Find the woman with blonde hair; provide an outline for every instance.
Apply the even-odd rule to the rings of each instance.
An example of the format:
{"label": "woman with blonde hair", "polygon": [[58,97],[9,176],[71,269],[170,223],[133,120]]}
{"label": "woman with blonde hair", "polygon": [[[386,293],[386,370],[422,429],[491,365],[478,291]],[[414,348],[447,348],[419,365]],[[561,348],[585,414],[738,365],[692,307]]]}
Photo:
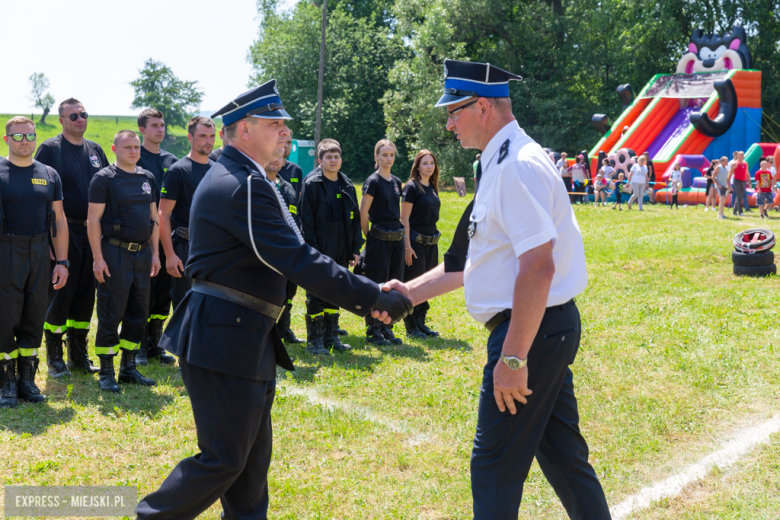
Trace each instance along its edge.
{"label": "woman with blonde hair", "polygon": [[[423,149],[416,154],[411,171],[410,178],[403,190],[401,209],[401,219],[405,232],[404,243],[405,261],[404,282],[418,277],[434,268],[438,265],[438,244],[440,234],[436,226],[439,219],[441,203],[438,194],[439,169],[436,157],[431,151]],[[438,336],[439,333],[429,328],[425,323],[427,313],[430,307],[427,301],[415,306],[413,314],[404,319],[407,337],[421,339]]]}
{"label": "woman with blonde hair", "polygon": [[[360,206],[361,226],[366,242],[362,264],[363,271],[366,277],[377,283],[383,283],[393,279],[402,280],[404,267],[404,229],[401,223],[400,204],[402,184],[399,178],[390,173],[397,153],[395,145],[389,139],[381,139],[375,146],[375,157],[377,169],[365,182],[362,189],[363,194]],[[366,342],[380,345],[399,344],[403,341],[393,335],[391,326],[369,316],[365,317],[367,325]]]}

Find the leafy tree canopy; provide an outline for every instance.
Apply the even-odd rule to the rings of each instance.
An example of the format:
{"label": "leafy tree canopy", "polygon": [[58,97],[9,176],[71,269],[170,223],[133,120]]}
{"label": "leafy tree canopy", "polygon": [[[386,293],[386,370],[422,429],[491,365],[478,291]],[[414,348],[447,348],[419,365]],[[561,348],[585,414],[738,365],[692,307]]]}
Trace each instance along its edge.
{"label": "leafy tree canopy", "polygon": [[139,71],[139,78],[129,83],[134,87],[135,94],[131,107],[133,109],[152,108],[162,111],[167,125],[185,128],[192,113],[196,111],[201,102],[203,94],[196,86],[198,81],[184,81],[176,77],[171,69],[162,63],[149,58],[144,64],[144,68]]}
{"label": "leafy tree canopy", "polygon": [[[619,84],[631,83],[637,92],[657,73],[673,73],[694,28],[723,34],[736,23],[746,28],[755,68],[763,72],[763,113],[780,123],[780,2],[768,0],[716,2],[705,0],[433,0],[329,0],[329,10],[323,120],[324,136],[339,139],[345,152],[345,169],[361,179],[373,170],[373,145],[380,136],[394,139],[401,153],[393,172],[405,179],[414,152],[422,147],[438,151],[444,182],[455,175],[468,177],[476,150],[463,150],[445,127],[445,110],[432,108],[442,89],[443,59],[448,58],[488,62],[524,76],[524,81],[510,84],[514,113],[522,127],[543,146],[571,153],[590,149],[600,138],[589,120],[596,112],[617,116],[622,106],[615,90]],[[259,0],[260,31],[249,57],[255,68],[254,83],[277,77],[283,99],[296,119],[291,125],[299,138],[312,138],[314,131],[321,11],[309,2],[299,2],[291,13],[279,14],[276,0]]]}

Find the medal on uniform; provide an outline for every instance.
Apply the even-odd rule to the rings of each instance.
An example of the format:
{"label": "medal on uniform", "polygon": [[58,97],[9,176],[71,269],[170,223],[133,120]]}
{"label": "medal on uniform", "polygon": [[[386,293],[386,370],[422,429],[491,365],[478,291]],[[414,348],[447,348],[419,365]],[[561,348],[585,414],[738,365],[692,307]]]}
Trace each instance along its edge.
{"label": "medal on uniform", "polygon": [[471,221],[468,226],[468,237],[470,240],[474,236],[476,232],[477,224],[475,221]]}

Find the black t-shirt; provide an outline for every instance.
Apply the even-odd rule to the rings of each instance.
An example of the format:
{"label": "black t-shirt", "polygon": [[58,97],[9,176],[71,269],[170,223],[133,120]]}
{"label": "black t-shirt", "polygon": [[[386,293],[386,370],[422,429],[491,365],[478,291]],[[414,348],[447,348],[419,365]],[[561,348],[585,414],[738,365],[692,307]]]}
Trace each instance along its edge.
{"label": "black t-shirt", "polygon": [[[105,209],[101,221],[102,236],[116,238],[126,242],[141,243],[147,242],[151,235],[151,222],[150,204],[155,202],[154,194],[157,190],[154,179],[147,176],[145,170],[137,168],[135,173],[128,173],[113,165],[96,173],[89,186],[89,203],[105,204]],[[119,210],[121,222],[121,229],[118,237],[114,232],[113,227],[114,218],[110,196],[109,182],[116,182],[116,192],[119,198]],[[113,179],[109,178],[111,168],[115,169],[116,173]]]}
{"label": "black t-shirt", "polygon": [[162,182],[166,172],[177,162],[176,156],[164,150],[157,154],[150,152],[142,145],[140,159],[137,164],[137,167],[150,171],[154,174],[157,188],[157,191],[155,195],[157,204],[159,204],[161,194]]}
{"label": "black t-shirt", "polygon": [[[92,141],[84,139],[81,145],[73,145],[60,134],[47,140],[39,146],[35,156],[36,160],[54,168],[60,176],[63,199],[63,208],[66,215],[71,218],[79,220],[86,220],[88,213],[88,194],[89,184],[94,174],[109,164],[107,159],[100,145]],[[61,149],[59,155],[55,152],[57,148]]]}
{"label": "black t-shirt", "polygon": [[277,175],[281,176],[286,181],[292,185],[299,197],[302,189],[303,177],[302,170],[299,165],[285,159],[285,165],[280,170]]}
{"label": "black t-shirt", "polygon": [[365,182],[362,189],[364,195],[369,195],[374,197],[369,210],[369,219],[372,222],[385,221],[395,221],[400,220],[400,205],[402,182],[396,177],[392,175],[390,180],[383,179],[378,172],[374,172]]}
{"label": "black t-shirt", "polygon": [[209,159],[214,162],[215,162],[222,156],[223,150],[222,148],[218,148],[218,149],[211,150],[213,151],[209,154]]}
{"label": "black t-shirt", "polygon": [[206,164],[196,163],[186,156],[171,166],[162,180],[161,198],[177,201],[171,215],[172,228],[189,226],[191,205],[195,190],[214,162],[210,161]]}
{"label": "black t-shirt", "polygon": [[402,201],[408,203],[413,204],[412,211],[409,218],[409,225],[413,229],[417,226],[430,225],[434,225],[438,222],[440,213],[441,202],[436,191],[433,186],[423,187],[424,194],[414,181],[409,181],[404,188]]}
{"label": "black t-shirt", "polygon": [[323,181],[326,185],[329,196],[331,211],[330,220],[335,223],[343,221],[344,211],[342,207],[343,199],[339,187],[339,180],[333,181],[323,175]]}
{"label": "black t-shirt", "polygon": [[56,171],[52,170],[50,175],[46,165],[34,160],[33,165],[26,167],[19,167],[0,156],[0,197],[5,220],[7,234],[22,236],[31,236],[43,233],[47,230],[46,223],[49,216],[49,201],[62,201],[62,186],[60,178]]}

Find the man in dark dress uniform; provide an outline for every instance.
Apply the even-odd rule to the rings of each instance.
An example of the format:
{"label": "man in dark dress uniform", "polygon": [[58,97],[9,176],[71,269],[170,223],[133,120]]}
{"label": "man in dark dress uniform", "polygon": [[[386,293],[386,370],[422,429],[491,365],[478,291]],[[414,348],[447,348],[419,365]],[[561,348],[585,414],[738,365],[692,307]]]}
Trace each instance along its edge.
{"label": "man in dark dress uniform", "polygon": [[[407,293],[416,304],[465,285],[467,311],[490,331],[479,401],[476,431],[470,465],[475,520],[517,520],[525,480],[535,457],[571,519],[607,520],[611,516],[600,481],[588,460],[588,446],[579,430],[579,419],[571,369],[581,340],[581,318],[574,299],[588,285],[582,236],[564,186],[547,153],[520,128],[513,115],[508,83],[521,77],[484,63],[445,60],[445,93],[436,105],[448,111],[447,129],[457,134],[462,147],[483,150],[475,198],[462,216],[443,264],[406,284]],[[384,287],[404,290],[403,285],[393,280]]]}
{"label": "man in dark dress uniform", "polygon": [[188,124],[188,139],[192,147],[189,154],[177,162],[169,169],[164,178],[159,209],[162,247],[165,253],[166,263],[164,267],[172,278],[171,299],[175,309],[191,286],[191,279],[185,274],[184,267],[188,259],[190,210],[194,193],[206,173],[214,163],[209,157],[215,141],[215,125],[210,119],[199,116],[191,119]]}
{"label": "man in dark dress uniform", "polygon": [[[83,137],[87,129],[88,115],[82,103],[74,98],[68,98],[59,105],[59,119],[63,133],[45,141],[36,152],[36,160],[55,169],[62,180],[63,208],[67,219],[69,231],[68,259],[70,263],[68,283],[62,289],[50,292],[44,328],[49,376],[55,378],[70,376],[69,370],[76,369],[90,373],[98,372],[87,355],[87,338],[95,302],[95,283],[92,271],[93,259],[88,239],[86,225],[88,209],[88,186],[94,174],[109,164],[100,145]],[[63,360],[63,337],[67,330],[67,367]]]}
{"label": "man in dark dress uniform", "polygon": [[190,255],[185,271],[193,278],[193,287],[175,311],[160,343],[179,357],[184,382],[191,400],[201,453],[180,462],[157,491],[144,498],[137,507],[138,519],[194,519],[219,498],[223,506],[225,519],[267,519],[268,502],[267,474],[271,457],[272,428],[270,418],[275,391],[276,364],[290,371],[294,369],[274,325],[286,300],[287,276],[308,291],[335,300],[336,304],[360,315],[369,313],[388,322],[401,319],[411,310],[411,304],[397,292],[381,292],[378,285],[341,267],[304,243],[276,188],[267,180],[264,168],[282,156],[283,143],[289,133],[284,120],[290,119],[281,102],[274,79],[243,94],[215,114],[223,117],[230,144],[202,181],[192,201]]}
{"label": "man in dark dress uniform", "polygon": [[155,198],[155,179],[152,173],[136,166],[141,148],[139,137],[132,130],[121,130],[114,138],[112,148],[117,158],[116,163],[98,172],[90,183],[89,196],[88,232],[94,259],[93,273],[99,284],[97,292],[98,329],[94,348],[100,359],[99,385],[102,391],[120,392],[114,376],[114,358],[121,349],[122,355],[118,382],[154,386],[156,381],[145,377],[136,369],[136,357],[146,327],[151,279],[160,272],[160,263],[158,254],[159,236],[158,214]]}
{"label": "man in dark dress uniform", "polygon": [[[42,402],[45,398],[34,383],[39,361],[37,355],[42,336],[48,297],[49,276],[52,276],[53,290],[59,290],[66,284],[68,277],[67,247],[68,241],[67,223],[62,207],[62,188],[59,176],[53,169],[33,159],[36,138],[34,121],[18,115],[6,123],[4,140],[10,149],[8,159],[0,157],[0,301],[3,307],[0,318],[0,408],[17,406],[18,398],[34,403]],[[50,229],[57,260],[52,274],[48,241]],[[18,380],[15,371],[17,364],[19,369]]]}
{"label": "man in dark dress uniform", "polygon": [[[137,357],[137,364],[143,366],[147,365],[149,358],[155,359],[164,364],[172,364],[176,362],[172,356],[165,354],[164,350],[158,347],[158,342],[171,307],[171,293],[172,278],[165,268],[152,280],[151,285],[148,322]],[[156,203],[159,208],[163,179],[167,172],[177,160],[176,156],[159,148],[165,137],[165,124],[163,112],[155,109],[145,109],[139,115],[137,120],[139,131],[143,136],[143,140],[140,159],[137,166],[153,173],[156,183]],[[162,265],[166,266],[166,258],[164,252],[160,252],[160,261]]]}
{"label": "man in dark dress uniform", "polygon": [[[307,243],[343,267],[355,267],[364,241],[360,226],[360,216],[354,184],[340,170],[342,162],[340,144],[333,139],[323,139],[318,146],[317,154],[319,167],[306,176],[300,200],[303,236]],[[307,293],[307,350],[314,354],[329,354],[331,349],[343,352],[352,348],[340,341],[338,330],[339,307],[311,293]]]}

